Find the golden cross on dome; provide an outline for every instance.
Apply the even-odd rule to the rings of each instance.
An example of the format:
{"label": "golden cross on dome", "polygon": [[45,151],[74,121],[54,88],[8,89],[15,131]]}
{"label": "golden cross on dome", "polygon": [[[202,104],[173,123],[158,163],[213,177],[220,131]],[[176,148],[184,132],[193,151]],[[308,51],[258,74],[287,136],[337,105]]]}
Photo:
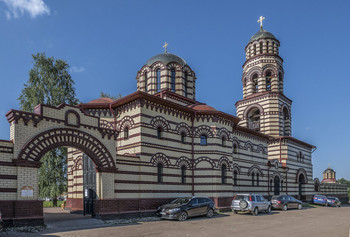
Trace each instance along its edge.
{"label": "golden cross on dome", "polygon": [[256,22],[260,22],[260,28],[263,29],[263,20],[265,20],[265,17],[261,16],[260,16],[259,20]]}
{"label": "golden cross on dome", "polygon": [[165,53],[167,53],[167,49],[168,43],[166,41],[163,47],[165,49]]}

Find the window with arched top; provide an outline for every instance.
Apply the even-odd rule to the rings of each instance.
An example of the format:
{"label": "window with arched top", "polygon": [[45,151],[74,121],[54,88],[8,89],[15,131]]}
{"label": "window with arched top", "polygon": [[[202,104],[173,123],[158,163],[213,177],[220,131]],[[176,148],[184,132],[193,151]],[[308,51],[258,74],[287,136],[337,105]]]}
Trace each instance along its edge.
{"label": "window with arched top", "polygon": [[157,92],[160,92],[161,88],[161,70],[158,68],[156,71],[156,80],[157,80],[156,84],[156,88]]}
{"label": "window with arched top", "polygon": [[162,127],[158,127],[157,130],[157,137],[158,139],[162,139],[163,135],[163,128]]}
{"label": "window with arched top", "polygon": [[263,52],[263,44],[264,43],[260,42],[260,54],[264,53]]}
{"label": "window with arched top", "polygon": [[253,93],[257,93],[259,89],[258,84],[258,74],[254,74],[252,78],[253,88]]}
{"label": "window with arched top", "polygon": [[238,154],[238,148],[237,144],[234,143],[233,146],[233,152],[234,154]]}
{"label": "window with arched top", "polygon": [[260,110],[257,108],[252,108],[248,113],[247,117],[248,127],[250,129],[256,131],[260,131]]}
{"label": "window with arched top", "polygon": [[259,177],[260,177],[259,173],[256,174],[257,186],[259,186],[259,181],[260,183]]}
{"label": "window with arched top", "polygon": [[254,45],[254,53],[253,51],[254,55],[257,55],[257,48],[255,43]]}
{"label": "window with arched top", "polygon": [[175,92],[175,78],[176,72],[175,74],[175,69],[171,69],[171,91],[174,92]]}
{"label": "window with arched top", "polygon": [[163,164],[159,163],[158,162],[157,169],[157,177],[158,183],[161,183],[163,180]]}
{"label": "window with arched top", "polygon": [[280,71],[278,74],[278,82],[279,90],[282,94],[283,92],[283,81],[282,74]]}
{"label": "window with arched top", "polygon": [[126,127],[124,129],[124,138],[126,141],[129,137],[129,129],[130,128]]}
{"label": "window with arched top", "polygon": [[284,183],[282,179],[281,182],[280,190],[283,191],[283,185]]}
{"label": "window with arched top", "polygon": [[287,108],[285,106],[283,109],[283,136],[290,136],[291,126],[291,124],[289,112]]}
{"label": "window with arched top", "polygon": [[266,74],[266,91],[271,91],[271,85],[272,75],[270,71],[269,70]]}
{"label": "window with arched top", "polygon": [[226,144],[226,137],[222,136],[221,140],[222,146],[225,146]]}
{"label": "window with arched top", "polygon": [[255,186],[255,174],[253,173],[251,174],[252,182],[252,186]]}
{"label": "window with arched top", "polygon": [[185,86],[184,87],[184,91],[186,98],[188,94],[188,76],[187,72],[185,72],[184,81]]}
{"label": "window with arched top", "polygon": [[181,182],[182,184],[186,183],[186,166],[181,166]]}
{"label": "window with arched top", "polygon": [[148,76],[147,71],[144,76],[145,86],[145,92],[149,91],[148,90]]}
{"label": "window with arched top", "polygon": [[186,140],[186,134],[187,133],[183,132],[181,134],[181,143],[184,144],[185,144]]}
{"label": "window with arched top", "polygon": [[233,184],[236,185],[238,184],[238,174],[237,170],[234,170],[233,175]]}
{"label": "window with arched top", "polygon": [[207,136],[205,135],[201,135],[200,138],[200,145],[204,145],[203,146],[207,145]]}
{"label": "window with arched top", "polygon": [[226,164],[222,164],[221,169],[221,174],[222,184],[226,184],[226,171],[227,167]]}
{"label": "window with arched top", "polygon": [[267,53],[269,53],[269,41],[266,41],[266,45]]}
{"label": "window with arched top", "polygon": [[270,184],[269,189],[270,187],[270,191],[272,191],[272,188],[273,182],[271,178],[269,182]]}

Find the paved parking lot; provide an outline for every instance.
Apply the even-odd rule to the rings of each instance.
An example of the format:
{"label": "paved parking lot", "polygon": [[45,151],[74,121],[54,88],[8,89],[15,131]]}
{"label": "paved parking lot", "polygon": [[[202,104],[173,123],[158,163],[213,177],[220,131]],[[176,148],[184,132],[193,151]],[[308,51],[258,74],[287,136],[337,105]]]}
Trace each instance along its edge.
{"label": "paved parking lot", "polygon": [[226,236],[244,237],[259,236],[279,237],[284,236],[293,237],[291,236],[301,237],[305,236],[310,237],[314,236],[321,237],[349,237],[350,219],[350,206],[346,206],[340,208],[322,207],[302,209],[304,210],[273,211],[271,214],[261,214],[255,217],[249,214],[239,214],[237,215],[230,213],[218,215],[211,219],[203,217],[190,219],[184,222],[163,220],[136,223],[124,225],[111,225],[102,224],[96,227],[85,225],[80,221],[78,226],[76,226],[76,230],[60,228],[61,229],[49,229],[40,234],[42,236],[182,236],[186,237],[207,236],[221,237]]}

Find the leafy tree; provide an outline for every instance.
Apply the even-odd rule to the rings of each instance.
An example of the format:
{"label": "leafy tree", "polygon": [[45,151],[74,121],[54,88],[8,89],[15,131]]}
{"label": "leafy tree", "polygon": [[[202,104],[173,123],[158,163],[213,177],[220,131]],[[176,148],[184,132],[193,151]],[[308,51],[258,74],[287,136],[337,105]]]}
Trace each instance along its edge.
{"label": "leafy tree", "polygon": [[342,184],[346,184],[348,188],[348,196],[350,201],[350,181],[343,178],[339,179],[338,182]]}
{"label": "leafy tree", "polygon": [[[64,103],[75,105],[79,102],[76,98],[74,83],[68,71],[70,66],[65,61],[57,59],[56,61],[53,57],[46,58],[45,53],[37,53],[36,55],[32,55],[34,62],[33,68],[29,71],[29,79],[21,93],[18,99],[22,110],[32,112],[35,106],[41,103],[54,106]],[[39,196],[42,198],[48,197],[52,198],[55,206],[57,205],[57,197],[67,190],[67,149],[62,147],[47,152],[41,159],[42,164],[39,170]]]}
{"label": "leafy tree", "polygon": [[100,97],[101,98],[109,98],[115,100],[116,100],[122,97],[123,96],[119,93],[118,95],[111,95],[107,93],[101,92]]}

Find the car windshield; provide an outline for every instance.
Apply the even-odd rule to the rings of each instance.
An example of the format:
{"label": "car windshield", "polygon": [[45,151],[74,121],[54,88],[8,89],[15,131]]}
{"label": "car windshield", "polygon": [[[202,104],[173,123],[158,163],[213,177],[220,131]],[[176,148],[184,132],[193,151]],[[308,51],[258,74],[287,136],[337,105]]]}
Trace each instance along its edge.
{"label": "car windshield", "polygon": [[336,199],[332,197],[328,197],[329,200],[334,200]]}
{"label": "car windshield", "polygon": [[281,198],[281,196],[272,196],[271,200],[280,200]]}
{"label": "car windshield", "polygon": [[171,204],[186,204],[187,203],[192,199],[189,197],[185,198],[178,198],[172,201],[171,200]]}
{"label": "car windshield", "polygon": [[235,200],[244,200],[249,201],[249,196],[247,195],[236,195]]}

